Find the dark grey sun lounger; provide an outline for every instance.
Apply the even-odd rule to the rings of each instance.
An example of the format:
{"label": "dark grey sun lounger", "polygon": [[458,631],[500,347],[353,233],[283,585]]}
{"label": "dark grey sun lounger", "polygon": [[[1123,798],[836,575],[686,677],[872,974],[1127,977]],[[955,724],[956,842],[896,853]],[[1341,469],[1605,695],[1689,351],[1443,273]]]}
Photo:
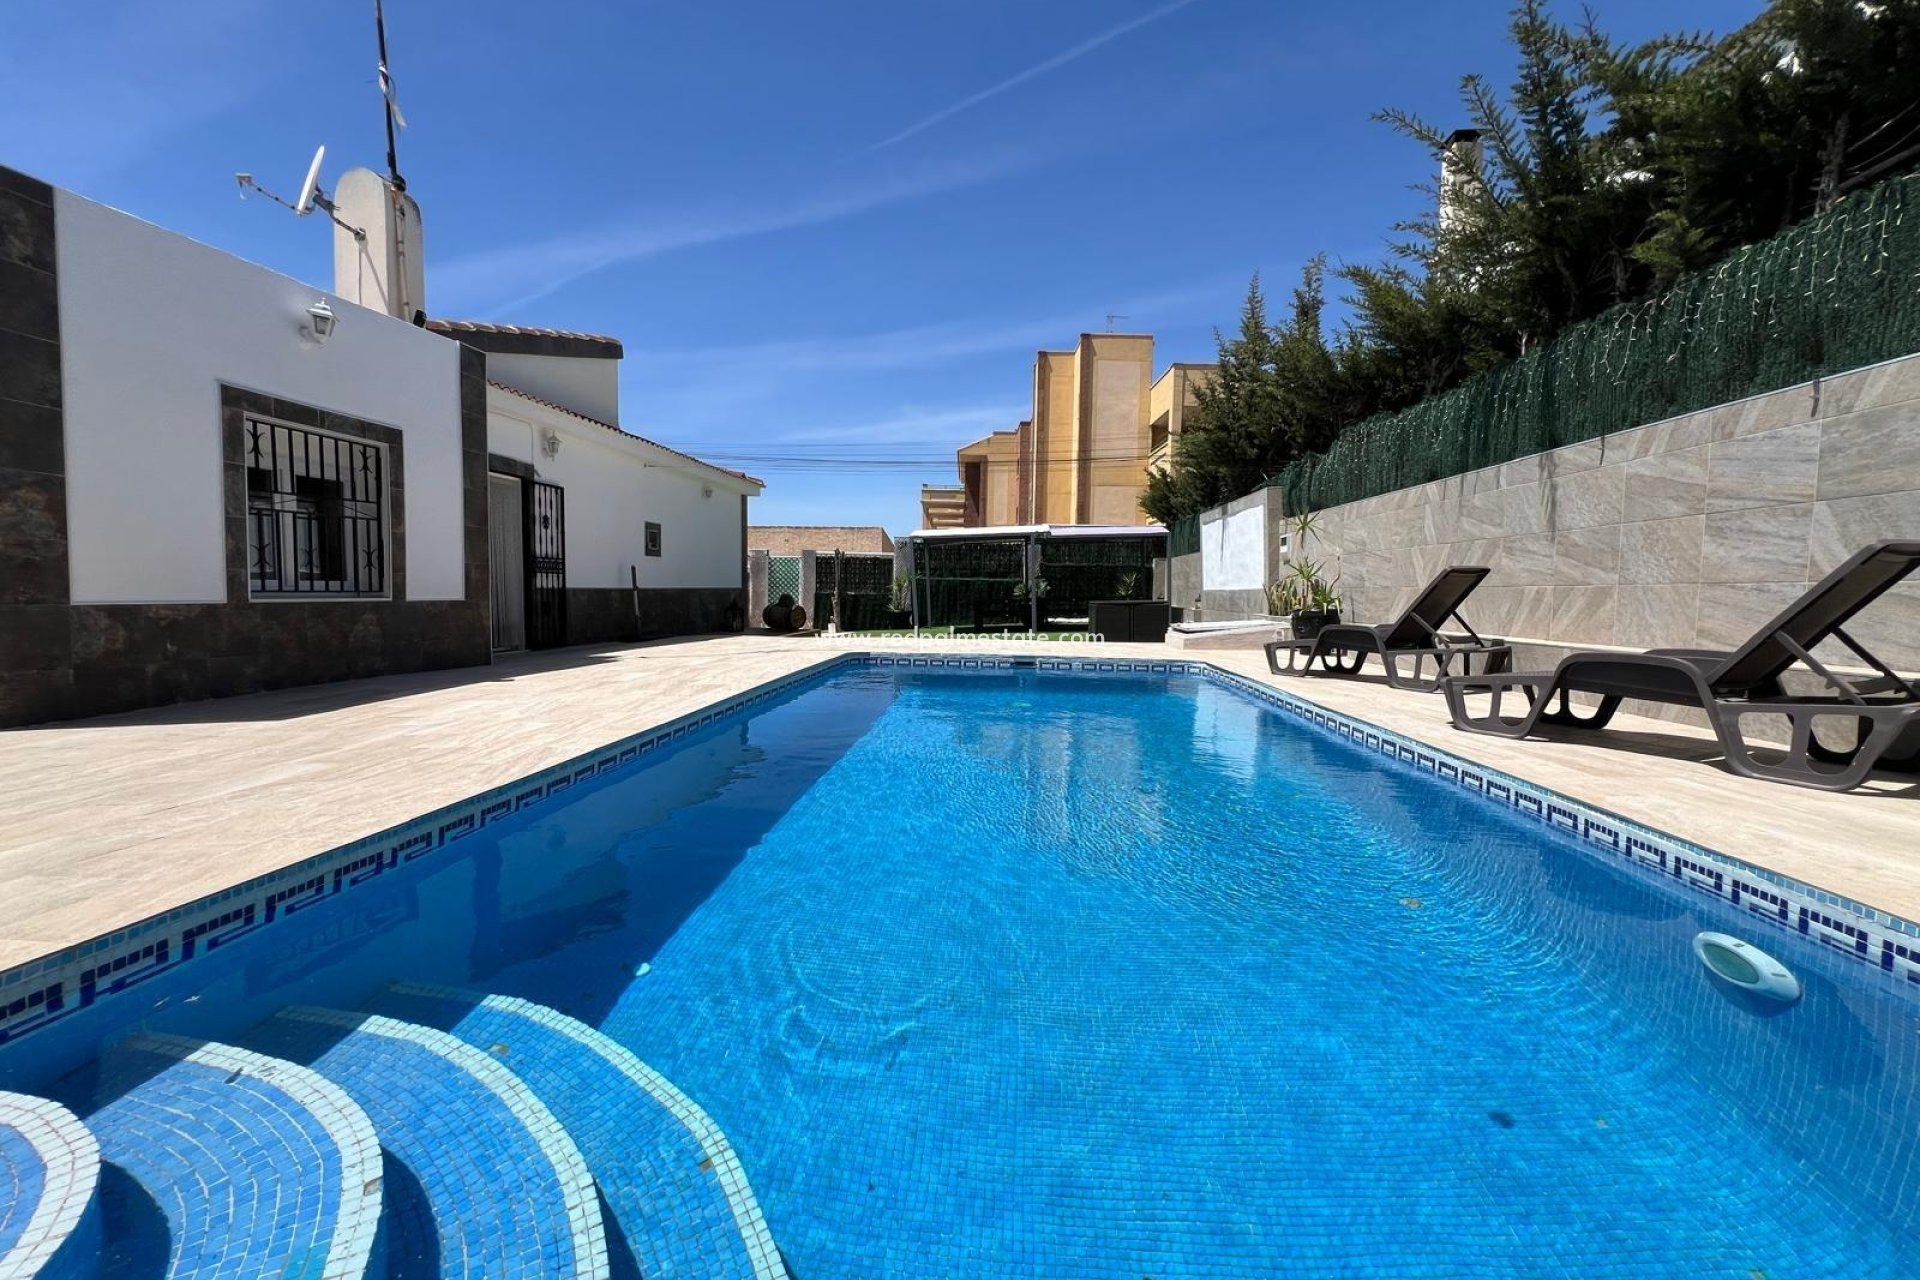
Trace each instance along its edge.
{"label": "dark grey sun lounger", "polygon": [[[1434,577],[1395,622],[1373,626],[1341,623],[1323,627],[1312,640],[1278,640],[1264,646],[1270,670],[1276,674],[1311,674],[1317,661],[1323,674],[1348,676],[1359,672],[1369,654],[1378,654],[1389,686],[1431,693],[1448,674],[1469,672],[1476,657],[1483,659],[1483,671],[1506,671],[1511,665],[1511,648],[1501,641],[1481,638],[1459,613],[1460,607],[1491,571],[1483,566],[1451,566]],[[1464,634],[1441,631],[1450,620],[1458,624]],[[1411,673],[1402,673],[1400,663],[1409,659],[1414,663]],[[1434,675],[1425,673],[1428,660],[1434,662]],[[1288,663],[1283,669],[1278,658],[1284,651]]]}
{"label": "dark grey sun lounger", "polygon": [[[1553,672],[1460,674],[1444,682],[1452,723],[1462,730],[1522,738],[1542,724],[1602,729],[1627,697],[1703,709],[1720,743],[1729,769],[1743,776],[1839,791],[1859,785],[1879,761],[1905,768],[1920,762],[1920,684],[1902,677],[1844,630],[1851,618],[1920,566],[1920,541],[1889,541],[1865,546],[1732,652],[1671,649],[1638,654],[1576,653],[1564,658]],[[1790,723],[1790,739],[1780,760],[1763,763],[1745,741],[1739,721],[1753,715],[1783,716]],[[1879,674],[1866,678],[1843,678],[1814,657],[1811,650],[1831,637]],[[1779,677],[1799,661],[1828,683],[1830,694],[1787,696]],[[1854,745],[1842,748],[1823,745],[1812,730],[1823,717],[1840,729],[1853,720]],[[1525,714],[1511,719],[1500,716],[1502,694],[1521,689],[1529,704]],[[1486,714],[1471,714],[1466,698],[1477,693],[1492,696]],[[1599,696],[1598,705],[1583,714],[1570,700],[1575,693]]]}

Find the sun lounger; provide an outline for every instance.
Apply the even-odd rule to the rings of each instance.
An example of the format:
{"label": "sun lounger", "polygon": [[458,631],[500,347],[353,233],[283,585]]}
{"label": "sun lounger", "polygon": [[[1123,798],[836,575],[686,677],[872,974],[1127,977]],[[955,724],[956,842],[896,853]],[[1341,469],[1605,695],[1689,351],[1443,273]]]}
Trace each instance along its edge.
{"label": "sun lounger", "polygon": [[[1482,661],[1482,671],[1505,671],[1511,667],[1511,648],[1499,639],[1484,639],[1460,616],[1460,607],[1491,571],[1480,566],[1451,566],[1431,580],[1396,622],[1374,626],[1335,624],[1321,628],[1312,639],[1277,640],[1264,646],[1270,670],[1276,674],[1311,675],[1317,663],[1321,674],[1346,676],[1359,673],[1370,653],[1379,657],[1389,686],[1431,693],[1448,674],[1468,674],[1476,657]],[[1440,630],[1450,621],[1457,623],[1464,634]],[[1401,663],[1411,660],[1412,671],[1403,671]],[[1288,660],[1283,668],[1278,659],[1283,652]]]}
{"label": "sun lounger", "polygon": [[[1847,633],[1844,626],[1859,612],[1920,566],[1920,541],[1881,542],[1863,548],[1732,652],[1672,649],[1636,654],[1588,652],[1568,655],[1553,672],[1456,674],[1444,683],[1453,725],[1468,731],[1523,738],[1542,725],[1605,728],[1625,698],[1702,708],[1723,749],[1728,769],[1743,776],[1839,791],[1857,786],[1877,764],[1920,760],[1920,685],[1901,676]],[[1763,761],[1748,744],[1740,721],[1759,714],[1786,718],[1790,739],[1780,760]],[[1842,677],[1811,653],[1827,639],[1837,640],[1877,674],[1871,677]],[[1809,696],[1787,696],[1779,678],[1798,661],[1825,680],[1831,692]],[[1523,715],[1502,717],[1503,694],[1519,689],[1529,703]],[[1825,745],[1813,730],[1822,721],[1833,731],[1851,731],[1851,745]],[[1469,696],[1490,696],[1491,706],[1479,715],[1468,708]],[[1595,696],[1598,704],[1583,710],[1571,700],[1574,693]]]}

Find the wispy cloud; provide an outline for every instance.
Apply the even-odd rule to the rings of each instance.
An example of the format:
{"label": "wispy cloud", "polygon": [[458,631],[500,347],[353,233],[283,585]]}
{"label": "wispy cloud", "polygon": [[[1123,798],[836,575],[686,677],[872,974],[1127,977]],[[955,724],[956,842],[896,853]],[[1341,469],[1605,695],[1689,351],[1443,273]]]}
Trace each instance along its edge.
{"label": "wispy cloud", "polygon": [[877,151],[893,146],[982,103],[1071,63],[1130,32],[1192,5],[1197,0],[1174,0],[1124,23],[1103,31],[1008,78],[946,106],[871,146],[868,151]]}
{"label": "wispy cloud", "polygon": [[1025,153],[1009,152],[984,158],[950,161],[828,188],[815,187],[765,203],[732,203],[631,223],[604,224],[449,261],[435,267],[435,289],[451,300],[454,311],[478,311],[482,316],[510,312],[596,272],[678,250],[830,223],[893,205],[997,180],[1029,166],[1034,160]]}
{"label": "wispy cloud", "polygon": [[1025,403],[1010,403],[931,409],[908,408],[879,420],[807,429],[787,433],[775,441],[760,441],[755,447],[776,449],[783,444],[911,444],[924,449],[939,449],[949,439],[975,437],[1014,426],[1029,410]]}
{"label": "wispy cloud", "polygon": [[654,349],[629,353],[629,365],[655,365],[664,373],[711,382],[718,374],[736,386],[739,380],[778,375],[785,386],[794,375],[926,368],[983,355],[1071,346],[1080,332],[1094,329],[1108,306],[1130,317],[1132,325],[1146,331],[1178,324],[1203,305],[1211,317],[1245,285],[1235,275],[1118,299],[1102,299],[1077,309],[1023,319],[976,318],[873,332],[700,348]]}

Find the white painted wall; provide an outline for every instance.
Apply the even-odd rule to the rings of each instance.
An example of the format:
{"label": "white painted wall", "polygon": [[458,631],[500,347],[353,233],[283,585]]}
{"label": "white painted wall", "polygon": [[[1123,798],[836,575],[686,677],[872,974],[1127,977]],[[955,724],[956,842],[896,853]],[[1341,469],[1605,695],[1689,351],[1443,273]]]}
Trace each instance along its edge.
{"label": "white painted wall", "polygon": [[488,354],[488,377],[606,423],[619,424],[618,379],[620,360],[614,359],[508,354]]}
{"label": "white painted wall", "polygon": [[[738,587],[745,555],[740,502],[747,483],[705,469],[634,437],[560,413],[489,387],[489,451],[533,465],[541,479],[565,489],[568,585],[574,587],[629,587],[629,566],[638,566],[641,587]],[[644,556],[644,525],[650,520],[662,525],[662,556]],[[542,431],[551,429],[562,441],[556,458],[546,458],[538,446]]]}
{"label": "white painted wall", "polygon": [[1201,519],[1202,582],[1204,590],[1257,590],[1264,587],[1265,543],[1265,508],[1257,505],[1235,514]]}
{"label": "white painted wall", "polygon": [[445,338],[333,298],[339,324],[324,347],[301,336],[306,311],[322,291],[64,191],[55,191],[72,599],[77,603],[221,602],[226,598],[222,437],[218,387],[223,382],[379,423],[403,431],[408,599],[461,599],[464,593],[458,346]]}

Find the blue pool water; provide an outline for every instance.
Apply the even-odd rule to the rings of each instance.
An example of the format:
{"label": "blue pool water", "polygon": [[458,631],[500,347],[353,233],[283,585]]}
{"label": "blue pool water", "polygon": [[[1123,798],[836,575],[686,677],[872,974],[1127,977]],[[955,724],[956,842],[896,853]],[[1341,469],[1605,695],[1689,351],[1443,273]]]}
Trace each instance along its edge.
{"label": "blue pool water", "polygon": [[[365,1008],[391,980],[444,983],[536,1000],[599,1028],[680,1085],[733,1140],[796,1280],[1000,1276],[1117,1280],[1294,1276],[1905,1277],[1920,1271],[1920,1007],[1843,970],[1842,962],[1717,905],[1640,879],[1551,834],[1200,678],[851,671],[698,734],[644,768],[605,776],[366,889],[144,987],[140,1012],[104,1005],[43,1034],[94,1042],[143,1013],[151,1029],[234,1039],[289,1003]],[[1786,1011],[1750,1009],[1706,980],[1688,944],[1709,927],[1752,937],[1797,968],[1808,994]],[[46,1049],[27,1042],[0,1055],[0,1084],[31,1088]]]}

